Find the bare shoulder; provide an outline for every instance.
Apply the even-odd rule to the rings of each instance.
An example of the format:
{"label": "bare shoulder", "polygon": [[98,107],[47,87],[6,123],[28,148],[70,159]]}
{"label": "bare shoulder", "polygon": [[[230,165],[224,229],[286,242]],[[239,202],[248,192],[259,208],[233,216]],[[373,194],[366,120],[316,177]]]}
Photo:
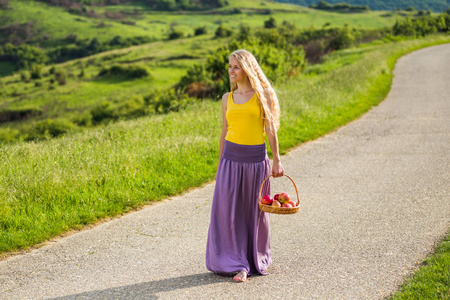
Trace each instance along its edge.
{"label": "bare shoulder", "polygon": [[230,92],[225,93],[222,97],[222,102],[226,102],[228,99]]}
{"label": "bare shoulder", "polygon": [[227,108],[228,98],[230,93],[228,92],[226,93],[222,96],[222,108],[224,114],[227,110]]}

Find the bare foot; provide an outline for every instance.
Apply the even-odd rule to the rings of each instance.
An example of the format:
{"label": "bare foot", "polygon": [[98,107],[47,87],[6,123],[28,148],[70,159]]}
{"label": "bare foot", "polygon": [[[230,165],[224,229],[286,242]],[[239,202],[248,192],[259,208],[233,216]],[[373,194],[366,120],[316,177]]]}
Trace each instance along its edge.
{"label": "bare foot", "polygon": [[234,280],[238,282],[245,282],[247,279],[247,272],[243,270],[238,273],[238,274],[233,277],[233,281]]}

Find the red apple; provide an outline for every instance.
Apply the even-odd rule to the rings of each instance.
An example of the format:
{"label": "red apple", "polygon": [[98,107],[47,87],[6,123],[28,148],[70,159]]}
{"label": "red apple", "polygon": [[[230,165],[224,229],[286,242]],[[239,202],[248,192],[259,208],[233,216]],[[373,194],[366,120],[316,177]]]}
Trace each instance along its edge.
{"label": "red apple", "polygon": [[282,204],[282,207],[286,207],[291,208],[292,206],[289,202],[285,202],[287,203]]}
{"label": "red apple", "polygon": [[290,200],[290,196],[288,194],[283,192],[283,193],[280,194],[278,198],[278,201],[282,204],[286,203]]}
{"label": "red apple", "polygon": [[271,207],[272,206],[277,207],[281,207],[281,203],[277,200],[273,200]]}
{"label": "red apple", "polygon": [[263,197],[261,201],[261,203],[267,205],[271,205],[273,201],[273,199],[271,199],[270,195],[267,195],[263,196]]}
{"label": "red apple", "polygon": [[292,204],[290,205],[293,207],[297,207],[297,205],[294,201],[290,200],[286,203]]}
{"label": "red apple", "polygon": [[278,200],[279,196],[279,194],[275,194],[273,200]]}

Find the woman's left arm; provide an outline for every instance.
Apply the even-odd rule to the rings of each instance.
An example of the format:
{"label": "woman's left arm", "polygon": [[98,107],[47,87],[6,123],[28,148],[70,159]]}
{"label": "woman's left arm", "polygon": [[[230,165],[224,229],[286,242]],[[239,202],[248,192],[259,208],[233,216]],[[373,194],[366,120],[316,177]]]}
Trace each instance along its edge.
{"label": "woman's left arm", "polygon": [[275,129],[273,125],[271,124],[265,127],[273,157],[272,174],[276,177],[280,177],[284,175],[284,169],[281,163],[281,157],[280,159],[278,140],[277,134]]}

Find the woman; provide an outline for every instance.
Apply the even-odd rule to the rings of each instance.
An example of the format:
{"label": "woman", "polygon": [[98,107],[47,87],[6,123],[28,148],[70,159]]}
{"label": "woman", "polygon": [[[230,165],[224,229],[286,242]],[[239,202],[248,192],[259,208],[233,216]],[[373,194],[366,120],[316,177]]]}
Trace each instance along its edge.
{"label": "woman", "polygon": [[[231,87],[231,92],[223,95],[222,100],[223,122],[220,140],[219,162],[213,199],[206,254],[206,265],[208,270],[220,274],[238,273],[232,279],[241,282],[246,281],[247,275],[258,274],[267,275],[266,270],[271,263],[269,231],[269,214],[259,210],[258,203],[259,190],[262,183],[270,173],[270,162],[267,156],[265,137],[266,133],[273,155],[272,174],[276,177],[283,176],[284,172],[280,159],[276,129],[279,127],[279,104],[276,94],[252,53],[245,50],[237,50],[230,55],[228,72],[230,77]],[[263,190],[263,194],[270,194],[270,184],[267,180]]]}

